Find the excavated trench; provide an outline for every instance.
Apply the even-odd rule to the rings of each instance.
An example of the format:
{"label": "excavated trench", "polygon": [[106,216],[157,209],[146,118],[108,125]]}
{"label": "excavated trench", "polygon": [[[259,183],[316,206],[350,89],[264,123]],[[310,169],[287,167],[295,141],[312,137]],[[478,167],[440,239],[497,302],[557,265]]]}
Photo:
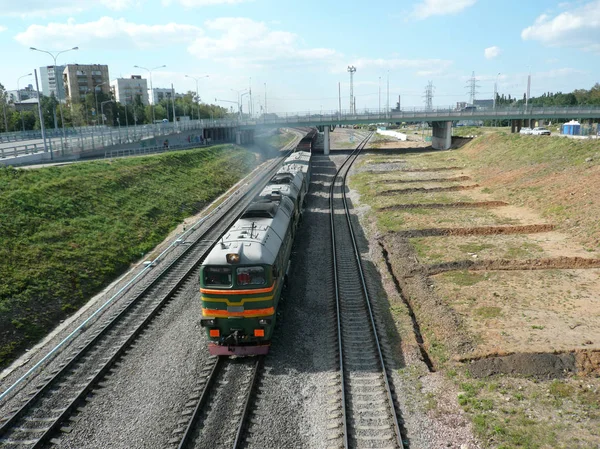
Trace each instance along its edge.
{"label": "excavated trench", "polygon": [[[386,170],[364,170],[364,172],[369,173],[384,174],[388,173],[391,174],[395,174],[399,172],[403,173],[420,172],[439,172],[457,170],[461,170],[465,167],[442,167],[440,168],[434,168],[412,169]],[[385,164],[389,164],[394,162],[376,162],[368,164],[370,165]],[[396,163],[403,163],[401,161]]]}
{"label": "excavated trench", "polygon": [[395,275],[389,258],[389,254],[383,243],[379,241],[379,245],[383,255],[388,272],[394,283],[397,292],[407,309],[411,320],[413,329],[422,359],[430,372],[435,372],[435,367],[426,349],[420,326],[417,319],[410,302],[402,289],[399,281]]}
{"label": "excavated trench", "polygon": [[371,183],[376,184],[386,184],[417,183],[436,182],[440,183],[445,182],[454,182],[471,180],[471,176],[457,176],[459,177],[440,178],[420,179],[398,180],[392,180],[390,179],[374,181]]}
{"label": "excavated trench", "polygon": [[520,234],[527,234],[547,232],[554,230],[554,225],[548,224],[539,224],[535,225],[511,226],[468,227],[452,228],[434,228],[400,231],[393,232],[394,234],[402,238],[434,237],[441,236],[460,236],[483,235],[497,235]]}
{"label": "excavated trench", "polygon": [[400,210],[420,208],[429,209],[458,208],[494,208],[510,205],[503,201],[484,201],[482,202],[464,202],[442,203],[418,203],[394,205],[377,208],[378,211],[383,211]]}
{"label": "excavated trench", "polygon": [[558,379],[567,377],[572,374],[576,374],[580,376],[600,376],[600,350],[577,350],[568,352],[492,354],[477,358],[463,358],[458,361],[468,364],[469,373],[474,377],[482,378],[500,374],[526,376],[541,379]]}
{"label": "excavated trench", "polygon": [[417,188],[397,189],[385,190],[381,192],[380,191],[380,195],[389,196],[397,194],[423,193],[440,192],[457,191],[470,190],[479,187],[478,183],[473,185],[463,186],[437,187],[431,188]]}
{"label": "excavated trench", "polygon": [[430,265],[426,267],[426,274],[430,276],[450,271],[465,270],[477,271],[488,270],[504,271],[515,270],[534,270],[557,269],[585,269],[600,268],[600,259],[573,257],[559,257],[557,258],[527,259],[523,260],[509,260],[505,259],[487,260],[462,260]]}

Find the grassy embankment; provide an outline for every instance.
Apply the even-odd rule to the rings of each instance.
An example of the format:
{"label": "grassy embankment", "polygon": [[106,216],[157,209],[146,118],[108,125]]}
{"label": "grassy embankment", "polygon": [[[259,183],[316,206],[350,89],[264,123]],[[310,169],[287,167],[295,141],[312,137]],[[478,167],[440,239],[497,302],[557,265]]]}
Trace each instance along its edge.
{"label": "grassy embankment", "polygon": [[230,145],[106,162],[93,162],[32,170],[0,169],[0,315],[0,368],[6,365],[24,349],[42,337],[60,321],[74,311],[164,239],[183,219],[196,213],[229,188],[256,165],[256,155]]}
{"label": "grassy embankment", "polygon": [[[580,244],[589,251],[600,249],[600,199],[600,144],[596,141],[583,141],[541,136],[521,136],[501,132],[482,135],[459,150],[402,157],[396,155],[387,159],[403,159],[410,168],[465,167],[473,178],[464,184],[478,183],[492,199],[530,208],[571,238],[572,245]],[[591,448],[600,445],[600,379],[573,376],[565,379],[546,380],[517,376],[498,375],[474,380],[467,366],[455,365],[450,361],[454,355],[441,339],[436,339],[435,323],[429,322],[424,310],[420,315],[417,303],[417,314],[437,367],[455,382],[460,392],[457,401],[471,419],[475,431],[485,447],[506,449],[511,448]],[[496,240],[474,237],[451,239],[446,237],[410,239],[420,260],[440,261],[458,260],[487,252],[501,258],[535,257],[541,250],[524,236],[502,236]],[[499,224],[491,211],[465,209],[436,211],[425,208],[415,208],[405,211],[371,211],[370,216],[381,233],[432,226],[449,227]],[[552,280],[558,275],[556,270],[506,276],[507,281],[490,287],[498,307],[479,307],[484,295],[468,298],[466,308],[474,311],[472,321],[484,327],[495,326],[498,319],[517,320],[527,308],[543,307],[544,301],[534,301],[524,310],[504,311],[503,307],[520,299],[496,294],[503,288],[510,289],[522,277],[526,285],[515,285],[524,298],[536,279],[551,278],[545,291],[548,304],[561,299],[552,295]],[[384,181],[397,175],[362,173],[352,178],[352,186],[361,193],[361,201],[375,207],[411,203],[445,203],[473,200],[468,191],[431,193],[417,192],[396,197],[380,196],[381,190],[390,188],[389,184],[374,182],[379,178]],[[447,273],[436,280],[436,292],[443,283],[456,293],[442,300],[454,307],[458,298],[462,298],[473,285],[486,283],[486,272],[457,271]],[[413,178],[448,177],[460,174],[459,168],[456,172],[416,173]],[[531,334],[542,332],[545,322],[522,331]],[[584,287],[574,285],[575,305]],[[430,413],[443,413],[443,407],[438,410],[435,404],[428,409]],[[399,187],[420,187],[427,184],[413,183]],[[571,302],[568,289],[561,298]],[[398,177],[409,180],[411,175],[398,173]],[[383,161],[385,156],[375,156],[370,160]],[[423,397],[423,404],[431,404],[431,398]],[[514,248],[497,242],[514,242]]]}
{"label": "grassy embankment", "polygon": [[257,144],[266,146],[277,150],[284,147],[290,143],[296,136],[296,134],[291,132],[277,132],[265,138],[259,137],[258,136],[255,140]]}

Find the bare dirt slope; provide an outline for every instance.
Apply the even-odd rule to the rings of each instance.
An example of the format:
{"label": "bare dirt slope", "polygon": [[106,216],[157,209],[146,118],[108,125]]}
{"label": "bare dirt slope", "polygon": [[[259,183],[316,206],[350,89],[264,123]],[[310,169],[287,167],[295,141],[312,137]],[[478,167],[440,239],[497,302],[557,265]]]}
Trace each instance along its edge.
{"label": "bare dirt slope", "polygon": [[[532,139],[517,136],[491,134],[476,139],[460,150],[445,152],[424,151],[419,148],[379,151],[366,155],[351,182],[361,195],[361,202],[371,208],[367,218],[374,224],[370,244],[380,246],[399,289],[412,309],[423,338],[422,352],[432,360],[434,369],[456,376],[463,391],[457,400],[473,417],[476,431],[489,441],[489,447],[596,447],[600,440],[597,429],[600,419],[593,401],[598,397],[599,381],[590,377],[600,373],[600,257],[600,229],[597,219],[600,206],[600,159],[597,148],[586,142]],[[521,379],[508,383],[497,378],[506,375]],[[564,422],[571,426],[569,432],[558,433]],[[485,380],[469,381],[473,375]]]}

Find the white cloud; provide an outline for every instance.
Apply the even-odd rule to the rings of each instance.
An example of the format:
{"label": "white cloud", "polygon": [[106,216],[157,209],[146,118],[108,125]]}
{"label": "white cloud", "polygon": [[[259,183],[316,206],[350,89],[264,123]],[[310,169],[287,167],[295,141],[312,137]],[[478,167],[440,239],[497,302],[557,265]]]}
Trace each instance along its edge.
{"label": "white cloud", "polygon": [[600,0],[594,0],[571,10],[563,12],[553,17],[546,14],[542,14],[535,20],[534,24],[526,28],[521,33],[522,40],[536,40],[550,47],[576,47],[588,51],[600,52]]}
{"label": "white cloud", "polygon": [[216,5],[225,4],[236,4],[245,2],[253,0],[162,0],[163,6],[169,6],[174,3],[176,3],[186,8],[192,8],[196,7]]}
{"label": "white cloud", "polygon": [[0,26],[0,32],[6,31],[7,29],[7,28],[1,25]]}
{"label": "white cloud", "polygon": [[334,50],[326,48],[314,48],[304,49],[300,48],[298,35],[289,32],[269,29],[265,23],[246,18],[219,18],[205,22],[206,34],[195,39],[187,48],[190,53],[201,59],[212,59],[227,64],[232,67],[258,67],[266,65],[277,65],[281,67],[305,65],[317,61],[327,63],[337,54]]}
{"label": "white cloud", "polygon": [[501,51],[500,47],[495,46],[491,46],[493,47],[489,47],[484,50],[484,55],[486,59],[492,59],[500,55]]}
{"label": "white cloud", "polygon": [[50,23],[44,26],[40,25],[31,25],[23,32],[16,35],[15,39],[20,43],[27,46],[37,46],[51,41],[54,47],[69,47],[76,43],[80,46],[92,47],[99,44],[104,48],[112,44],[116,48],[130,47],[145,48],[154,48],[170,44],[175,42],[186,43],[202,34],[202,30],[196,26],[171,23],[163,25],[148,25],[132,23],[124,19],[115,19],[108,17],[103,17],[96,21],[78,24],[73,18],[68,19],[66,23]]}
{"label": "white cloud", "polygon": [[2,8],[0,8],[0,16],[23,17],[45,17],[55,15],[73,15],[100,5],[108,8],[112,10],[122,10],[133,6],[142,4],[145,0],[101,0],[98,2],[86,2],[79,0],[54,0],[50,1],[44,0],[21,0],[19,1],[2,2]]}
{"label": "white cloud", "polygon": [[475,4],[477,0],[422,0],[422,2],[414,6],[412,15],[419,19],[424,19],[431,16],[438,15],[445,15],[458,13],[464,9]]}

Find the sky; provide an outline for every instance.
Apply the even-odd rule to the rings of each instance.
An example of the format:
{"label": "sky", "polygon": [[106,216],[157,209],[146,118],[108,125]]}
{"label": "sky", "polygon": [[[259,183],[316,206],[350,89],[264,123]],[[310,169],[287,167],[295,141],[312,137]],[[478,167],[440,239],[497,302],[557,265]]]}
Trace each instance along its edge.
{"label": "sky", "polygon": [[[8,89],[16,89],[19,77],[54,62],[49,55],[29,50],[30,46],[55,52],[78,46],[79,50],[58,55],[58,64],[108,64],[111,79],[138,74],[148,79],[148,72],[134,67],[165,67],[152,71],[153,87],[174,87],[177,92],[196,91],[196,76],[201,100],[227,107],[237,104],[238,92],[251,87],[256,112],[265,107],[270,112],[337,111],[339,91],[343,110],[350,107],[348,66],[355,66],[354,89],[357,109],[385,107],[387,102],[394,107],[400,95],[402,109],[424,106],[424,92],[429,80],[434,84],[433,106],[446,107],[469,99],[468,81],[474,71],[478,83],[476,99],[492,99],[495,82],[499,93],[523,98],[529,72],[531,76],[531,95],[593,87],[600,76],[600,0],[563,1],[543,0],[380,0],[373,4],[363,1],[211,0],[0,0],[0,82]],[[34,84],[33,77],[22,78],[18,85]]]}

